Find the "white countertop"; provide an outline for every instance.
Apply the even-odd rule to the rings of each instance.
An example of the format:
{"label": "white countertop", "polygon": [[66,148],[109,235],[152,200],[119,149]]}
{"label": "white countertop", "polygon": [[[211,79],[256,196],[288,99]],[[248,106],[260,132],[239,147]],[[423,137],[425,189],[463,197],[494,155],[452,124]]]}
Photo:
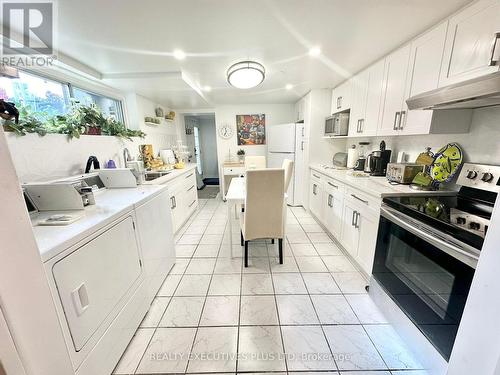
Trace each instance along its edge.
{"label": "white countertop", "polygon": [[456,195],[455,191],[448,190],[428,191],[423,191],[415,190],[406,185],[399,184],[395,185],[391,184],[385,177],[375,177],[371,176],[365,177],[355,177],[351,175],[352,171],[338,169],[326,168],[325,166],[317,164],[312,164],[310,168],[332,178],[352,187],[360,190],[377,198],[381,198],[393,196],[412,195],[418,195],[422,194],[429,195]]}
{"label": "white countertop", "polygon": [[[59,212],[43,212],[32,218],[33,228],[34,235],[41,255],[42,261],[44,262],[52,258],[68,248],[76,244],[135,208],[151,199],[167,188],[166,186],[156,185],[142,185],[134,188],[110,189],[105,189],[95,193],[95,205],[87,206],[84,210]],[[40,226],[36,225],[37,221],[58,213],[74,214],[83,214],[83,217],[71,224],[62,226]]]}
{"label": "white countertop", "polygon": [[195,169],[196,168],[196,164],[190,163],[191,164],[186,164],[185,168],[181,169],[175,169],[173,170],[169,173],[163,176],[153,180],[144,182],[143,186],[144,185],[162,185],[183,174]]}

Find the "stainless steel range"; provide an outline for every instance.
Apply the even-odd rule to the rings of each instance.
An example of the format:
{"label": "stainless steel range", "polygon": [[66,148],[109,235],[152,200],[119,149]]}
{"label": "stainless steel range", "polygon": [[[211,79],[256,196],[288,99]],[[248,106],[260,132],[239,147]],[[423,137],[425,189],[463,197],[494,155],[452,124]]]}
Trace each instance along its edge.
{"label": "stainless steel range", "polygon": [[429,196],[385,198],[382,206],[373,272],[373,278],[447,362],[451,353],[476,266],[488,227],[495,200],[500,189],[500,167],[474,164],[464,164],[457,182],[461,187],[456,196]]}

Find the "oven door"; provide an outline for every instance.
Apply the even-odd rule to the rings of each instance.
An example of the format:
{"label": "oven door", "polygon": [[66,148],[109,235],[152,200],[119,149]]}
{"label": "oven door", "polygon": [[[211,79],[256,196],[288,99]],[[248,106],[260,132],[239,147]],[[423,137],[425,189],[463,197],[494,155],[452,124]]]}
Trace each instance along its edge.
{"label": "oven door", "polygon": [[373,276],[395,302],[428,339],[448,362],[451,353],[474,273],[479,252],[422,223],[385,205],[381,208],[381,214],[373,272]]}

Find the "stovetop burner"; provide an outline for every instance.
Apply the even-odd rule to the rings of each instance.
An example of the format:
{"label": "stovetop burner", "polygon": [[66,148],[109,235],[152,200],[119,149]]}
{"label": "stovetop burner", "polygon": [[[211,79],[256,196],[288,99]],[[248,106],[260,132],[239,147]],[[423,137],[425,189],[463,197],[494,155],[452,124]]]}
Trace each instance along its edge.
{"label": "stovetop burner", "polygon": [[465,164],[458,179],[457,183],[462,185],[456,196],[441,196],[423,195],[411,197],[397,197],[385,198],[384,202],[395,209],[436,228],[480,250],[482,247],[497,194],[500,189],[500,167]]}

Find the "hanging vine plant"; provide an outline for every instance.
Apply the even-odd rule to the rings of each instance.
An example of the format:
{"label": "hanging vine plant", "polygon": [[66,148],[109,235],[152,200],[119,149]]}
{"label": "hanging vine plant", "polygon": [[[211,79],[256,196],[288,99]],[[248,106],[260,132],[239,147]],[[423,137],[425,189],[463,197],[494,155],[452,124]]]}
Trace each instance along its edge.
{"label": "hanging vine plant", "polygon": [[34,133],[43,136],[49,133],[54,134],[66,134],[70,139],[75,138],[80,138],[81,135],[103,135],[114,136],[130,140],[134,137],[139,137],[143,138],[147,135],[140,130],[134,130],[126,128],[124,124],[111,117],[106,118],[101,111],[94,103],[88,105],[76,102],[72,102],[70,113],[63,115],[59,115],[50,117],[43,113],[34,113],[29,106],[19,105],[19,122],[8,120],[4,121],[4,127],[6,131],[14,131],[18,136],[23,136],[29,133]]}

